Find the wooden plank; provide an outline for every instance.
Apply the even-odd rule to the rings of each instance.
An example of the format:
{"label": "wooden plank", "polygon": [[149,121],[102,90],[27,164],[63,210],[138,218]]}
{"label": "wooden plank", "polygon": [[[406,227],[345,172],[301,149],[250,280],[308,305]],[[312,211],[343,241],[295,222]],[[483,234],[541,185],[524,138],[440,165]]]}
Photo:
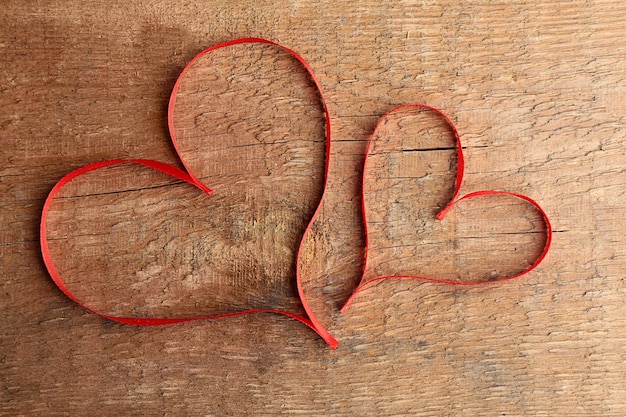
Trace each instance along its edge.
{"label": "wooden plank", "polygon": [[[626,5],[614,1],[568,2],[334,2],[278,1],[269,3],[212,1],[199,4],[136,1],[98,5],[79,2],[7,2],[0,13],[0,256],[0,415],[327,415],[342,416],[522,415],[621,416],[626,413],[625,303],[625,132],[624,21]],[[333,128],[329,181],[323,210],[303,248],[303,280],[311,306],[342,344],[333,352],[312,331],[294,321],[271,314],[155,328],[137,328],[107,322],[79,308],[58,291],[46,273],[39,256],[38,223],[44,198],[57,180],[76,167],[105,158],[150,158],[180,165],[167,134],[166,111],[170,90],[186,62],[205,47],[242,35],[266,37],[300,52],[316,71],[329,104]],[[175,116],[184,160],[217,192],[211,197],[147,169],[126,165],[95,172],[71,183],[54,203],[50,221],[53,253],[76,296],[107,313],[175,316],[229,311],[249,307],[301,310],[293,285],[296,247],[322,190],[324,151],[323,114],[311,82],[293,58],[270,46],[239,47],[219,52],[198,63],[183,86]],[[419,101],[442,109],[456,122],[466,148],[466,179],[461,193],[482,189],[501,189],[531,195],[547,210],[555,228],[554,247],[540,268],[515,282],[466,289],[414,281],[381,282],[360,294],[344,314],[337,312],[362,277],[364,249],[360,188],[367,141],[381,115],[396,106]],[[539,217],[528,205],[497,197],[466,202],[440,223],[433,216],[451,197],[456,162],[450,132],[433,115],[411,112],[390,120],[376,140],[366,183],[371,250],[366,275],[413,273],[460,279],[488,279],[522,270],[540,251],[544,241]]]}

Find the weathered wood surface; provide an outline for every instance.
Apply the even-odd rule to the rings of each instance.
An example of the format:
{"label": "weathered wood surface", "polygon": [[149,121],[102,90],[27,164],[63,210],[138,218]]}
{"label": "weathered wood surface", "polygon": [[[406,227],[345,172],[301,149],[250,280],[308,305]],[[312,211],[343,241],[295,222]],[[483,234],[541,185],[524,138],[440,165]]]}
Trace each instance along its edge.
{"label": "weathered wood surface", "polygon": [[[269,3],[213,1],[202,4],[161,2],[112,2],[102,6],[81,2],[5,2],[0,13],[0,223],[0,415],[168,415],[325,415],[348,416],[515,415],[626,416],[625,195],[626,3],[615,1],[565,2],[280,2]],[[303,285],[314,310],[342,344],[333,352],[309,328],[272,314],[154,328],[137,328],[107,322],[73,304],[51,283],[39,256],[38,223],[43,201],[54,183],[73,168],[101,159],[135,157],[179,163],[167,135],[166,106],[173,82],[185,63],[203,48],[242,35],[275,39],[305,56],[321,80],[331,112],[334,133],[325,207],[303,249]],[[68,283],[79,298],[106,313],[165,316],[214,313],[253,307],[300,311],[293,283],[297,245],[323,189],[324,116],[313,86],[296,60],[270,46],[243,46],[209,56],[190,72],[175,113],[183,158],[217,192],[212,197],[144,168],[122,164],[72,182],[54,202],[50,217],[51,248]],[[501,189],[527,194],[544,206],[555,227],[554,247],[543,264],[528,276],[505,284],[463,288],[412,281],[385,282],[363,291],[344,314],[337,312],[362,275],[364,242],[360,190],[367,141],[382,113],[407,102],[421,102],[443,109],[458,125],[466,150],[466,179],[461,193],[482,189]],[[410,111],[388,120],[371,151],[366,184],[371,246],[366,278],[400,272],[456,279],[488,280],[525,269],[545,242],[540,218],[529,206],[507,198],[491,197],[462,204],[440,223],[433,216],[451,198],[456,161],[451,133],[433,114]]]}

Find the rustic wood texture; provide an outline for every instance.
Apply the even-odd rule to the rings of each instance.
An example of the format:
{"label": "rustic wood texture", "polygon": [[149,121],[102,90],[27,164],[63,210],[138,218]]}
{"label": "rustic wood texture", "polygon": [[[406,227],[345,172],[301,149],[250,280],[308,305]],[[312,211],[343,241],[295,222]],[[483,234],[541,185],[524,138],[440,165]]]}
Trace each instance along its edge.
{"label": "rustic wood texture", "polygon": [[[0,416],[219,416],[236,415],[397,416],[515,415],[626,416],[626,303],[625,198],[626,3],[615,1],[472,1],[220,2],[84,2],[6,1],[0,12],[0,286]],[[69,171],[87,163],[110,158],[147,158],[179,164],[167,132],[166,105],[177,74],[196,53],[218,42],[242,36],[267,37],[297,51],[312,65],[324,88],[333,127],[329,180],[324,207],[303,247],[302,268],[305,291],[314,311],[341,343],[333,352],[317,335],[296,321],[270,314],[152,328],[131,327],[103,320],[72,303],[51,282],[39,254],[38,225],[43,202],[54,183]],[[172,317],[266,307],[302,311],[294,290],[297,245],[322,193],[325,148],[323,111],[313,85],[297,61],[272,46],[236,46],[200,60],[183,83],[175,114],[183,159],[217,192],[212,196],[139,166],[123,165],[92,173],[71,183],[54,202],[49,221],[52,251],[72,291],[89,305],[111,314]],[[384,281],[361,292],[343,315],[337,312],[363,275],[364,233],[360,214],[362,170],[368,140],[380,116],[397,105],[416,101],[440,108],[456,122],[465,146],[466,176],[462,192],[499,188],[532,196],[545,208],[555,227],[553,248],[539,269],[513,282],[468,288],[413,281]],[[540,252],[545,239],[539,215],[528,205],[503,196],[463,202],[441,223],[433,217],[452,195],[456,161],[452,132],[432,113],[410,109],[389,119],[375,139],[365,179],[371,247],[364,278],[401,273],[465,280],[488,280],[523,270]]]}

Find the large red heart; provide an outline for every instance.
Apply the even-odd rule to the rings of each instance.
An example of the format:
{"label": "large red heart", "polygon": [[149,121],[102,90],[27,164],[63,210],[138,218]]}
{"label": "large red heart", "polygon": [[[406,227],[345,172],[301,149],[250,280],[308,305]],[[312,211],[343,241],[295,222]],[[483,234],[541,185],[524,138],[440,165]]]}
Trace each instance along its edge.
{"label": "large red heart", "polygon": [[[464,156],[459,134],[451,119],[438,109],[422,104],[408,104],[393,109],[381,118],[370,139],[363,171],[362,202],[363,217],[366,236],[365,261],[361,281],[344,305],[341,310],[345,311],[358,293],[375,283],[391,279],[418,279],[446,284],[467,286],[478,285],[515,279],[531,271],[541,263],[549,250],[552,238],[552,229],[547,215],[537,202],[525,195],[506,191],[485,190],[477,191],[458,197],[464,174]],[[406,210],[398,216],[414,219],[419,218],[417,213],[408,214],[405,207],[399,201],[389,201],[389,195],[383,202],[386,211],[382,213],[370,212],[369,204],[374,202],[371,198],[380,199],[382,195],[369,195],[368,180],[383,180],[390,182],[381,188],[409,182],[408,188],[413,193],[418,192],[420,178],[411,177],[408,173],[398,173],[398,158],[390,159],[393,151],[378,150],[376,139],[380,139],[380,130],[392,117],[407,118],[405,113],[413,111],[431,113],[453,134],[456,144],[457,168],[453,194],[450,202],[436,214],[436,219],[441,220],[460,202],[487,196],[505,197],[519,199],[530,204],[540,215],[545,224],[546,238],[544,247],[537,257],[522,270],[507,276],[492,276],[487,280],[460,281],[439,277],[417,275],[415,270],[402,273],[393,272],[377,276],[375,271],[370,271],[368,260],[368,251],[372,245],[370,233],[372,217],[379,232],[386,232],[387,247],[395,248],[410,246],[412,250],[409,256],[413,256],[420,249],[414,235],[409,242],[395,242],[391,228],[414,229],[416,225],[408,223],[392,224],[385,217],[393,217],[392,210],[400,211]],[[391,145],[395,152],[403,152],[401,141],[388,132],[385,138]],[[370,172],[368,164],[372,158],[388,158],[383,161],[377,161],[374,172]],[[394,269],[402,269],[402,259],[392,259]],[[414,195],[409,196],[394,194],[396,199],[418,198]],[[387,257],[387,261],[395,256],[391,254],[381,254]],[[444,150],[447,148],[435,148],[430,150]],[[389,175],[393,177],[391,183]],[[429,129],[433,127],[431,122]]]}
{"label": "large red heart", "polygon": [[[322,103],[325,115],[326,151],[326,161],[324,171],[324,191],[326,187],[330,149],[331,135],[329,113],[321,91],[321,87],[311,68],[301,56],[289,49],[270,41],[256,38],[242,38],[219,44],[205,50],[188,63],[180,75],[172,91],[168,109],[168,123],[171,139],[177,154],[185,169],[181,169],[172,165],[152,160],[138,159],[121,159],[101,161],[84,166],[71,172],[58,181],[51,191],[44,204],[40,228],[40,242],[44,262],[54,282],[70,299],[92,312],[111,320],[122,323],[141,326],[153,326],[255,313],[275,313],[284,315],[299,321],[317,332],[333,349],[338,343],[316,317],[306,299],[300,274],[300,259],[302,255],[302,245],[318,215],[322,203],[323,193],[314,207],[317,207],[311,217],[300,241],[295,268],[295,280],[300,301],[304,310],[303,314],[277,309],[248,309],[200,317],[173,318],[129,317],[107,314],[85,305],[75,296],[62,277],[51,253],[48,236],[48,214],[54,198],[66,185],[77,178],[98,170],[123,164],[135,164],[152,169],[196,187],[209,196],[214,192],[200,180],[206,176],[202,171],[202,161],[196,160],[189,149],[185,149],[180,140],[184,141],[186,135],[193,133],[177,129],[175,111],[181,85],[188,71],[204,56],[214,51],[240,44],[264,44],[279,48],[294,57],[306,70],[316,87]],[[233,184],[225,180],[217,191],[224,192]],[[215,162],[226,166],[225,171],[228,171],[230,161],[222,161]],[[296,161],[291,163],[301,171],[301,162]]]}

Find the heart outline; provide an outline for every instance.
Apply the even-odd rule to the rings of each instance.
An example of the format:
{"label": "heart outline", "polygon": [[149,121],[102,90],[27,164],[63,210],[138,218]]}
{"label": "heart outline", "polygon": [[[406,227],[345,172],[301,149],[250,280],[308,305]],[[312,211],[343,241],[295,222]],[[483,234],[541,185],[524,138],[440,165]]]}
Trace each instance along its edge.
{"label": "heart outline", "polygon": [[[171,140],[178,158],[185,169],[183,170],[175,166],[158,161],[142,159],[114,159],[91,163],[74,170],[62,177],[52,188],[43,205],[40,226],[40,243],[43,260],[46,268],[53,281],[64,294],[77,304],[89,311],[104,318],[120,323],[141,326],[156,326],[261,313],[270,313],[279,314],[297,320],[315,331],[332,349],[336,349],[338,342],[316,317],[305,296],[300,273],[300,261],[305,240],[320,213],[327,187],[330,158],[331,132],[330,113],[320,83],[313,70],[303,57],[290,49],[270,40],[259,38],[239,38],[211,46],[198,54],[184,67],[176,81],[168,102],[168,127]],[[198,188],[208,195],[212,195],[214,191],[202,183],[187,166],[180,152],[174,128],[174,108],[178,91],[183,78],[194,63],[212,51],[239,44],[264,44],[271,45],[285,51],[295,58],[305,69],[315,85],[324,110],[326,145],[323,191],[316,209],[308,223],[298,247],[296,262],[296,282],[299,297],[305,312],[304,316],[286,311],[269,309],[253,309],[199,317],[169,318],[138,318],[107,315],[83,304],[72,294],[59,273],[50,251],[47,236],[47,217],[53,198],[70,181],[84,174],[107,167],[127,163],[142,165],[183,181]]]}
{"label": "heart outline", "polygon": [[[547,214],[539,204],[531,198],[522,194],[507,191],[491,190],[481,190],[472,192],[458,198],[464,175],[465,163],[460,135],[454,123],[443,111],[429,105],[418,103],[411,103],[398,106],[384,114],[379,120],[369,140],[366,151],[362,174],[361,201],[361,207],[365,236],[364,259],[362,273],[359,283],[339,311],[344,313],[358,294],[367,287],[378,282],[395,279],[414,279],[450,285],[467,286],[473,286],[498,283],[515,279],[532,271],[544,260],[551,246],[553,233],[551,224]],[[381,276],[365,280],[365,274],[367,270],[367,265],[369,245],[369,239],[365,193],[367,165],[372,144],[380,128],[389,116],[400,111],[412,108],[416,108],[431,111],[442,117],[452,130],[455,138],[457,153],[457,168],[454,193],[449,203],[436,215],[436,219],[442,221],[450,210],[461,201],[487,195],[505,195],[521,199],[531,204],[541,215],[546,228],[546,241],[542,251],[531,265],[521,272],[513,275],[487,281],[473,281],[467,282],[442,279],[417,275],[391,275]]]}

